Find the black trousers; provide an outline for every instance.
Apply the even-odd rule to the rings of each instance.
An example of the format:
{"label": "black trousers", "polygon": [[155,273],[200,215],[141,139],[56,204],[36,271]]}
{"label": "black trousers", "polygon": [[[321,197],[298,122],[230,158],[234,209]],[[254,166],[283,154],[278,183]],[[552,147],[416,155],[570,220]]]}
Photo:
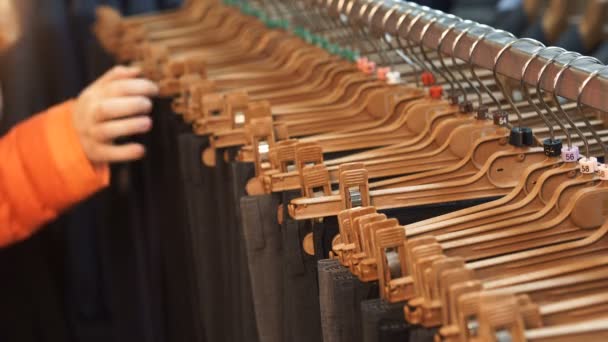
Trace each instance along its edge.
{"label": "black trousers", "polygon": [[[279,195],[273,195],[249,196],[241,197],[242,227],[253,296],[253,303],[260,342],[283,342],[283,267],[282,261],[283,244],[280,226],[277,221],[276,211],[280,202]],[[269,215],[274,211],[276,215]]]}

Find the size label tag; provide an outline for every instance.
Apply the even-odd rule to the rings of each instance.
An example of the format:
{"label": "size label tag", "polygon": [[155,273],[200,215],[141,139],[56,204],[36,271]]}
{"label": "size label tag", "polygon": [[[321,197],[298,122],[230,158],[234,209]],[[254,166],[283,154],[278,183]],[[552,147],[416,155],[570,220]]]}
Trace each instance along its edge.
{"label": "size label tag", "polygon": [[593,157],[588,157],[590,158],[580,158],[579,163],[580,169],[582,173],[587,174],[595,173],[595,172],[597,168],[597,158]]}
{"label": "size label tag", "polygon": [[241,111],[239,111],[234,114],[234,122],[237,127],[238,127],[242,126],[245,122],[245,114]]}
{"label": "size label tag", "polygon": [[392,72],[388,72],[386,76],[387,82],[387,83],[392,85],[395,84],[401,83],[401,77],[400,72],[396,71],[390,71]]}
{"label": "size label tag", "polygon": [[598,174],[600,179],[603,180],[608,180],[608,167],[606,164],[602,164],[598,166]]}
{"label": "size label tag", "polygon": [[565,162],[577,162],[577,161],[579,157],[579,148],[576,146],[569,147],[565,146],[566,147],[562,147],[561,154],[562,160]]}

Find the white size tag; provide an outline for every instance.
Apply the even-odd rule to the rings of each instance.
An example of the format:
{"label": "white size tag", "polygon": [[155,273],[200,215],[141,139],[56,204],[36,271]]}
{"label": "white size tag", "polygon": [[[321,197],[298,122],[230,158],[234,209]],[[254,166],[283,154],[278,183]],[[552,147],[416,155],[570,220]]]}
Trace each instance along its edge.
{"label": "white size tag", "polygon": [[400,72],[396,71],[391,71],[386,74],[386,77],[387,83],[392,85],[401,83],[401,77]]}
{"label": "white size tag", "polygon": [[234,113],[234,122],[236,126],[240,126],[244,124],[245,122],[245,116],[243,112],[241,111]]}
{"label": "white size tag", "polygon": [[608,180],[608,166],[605,164],[600,164],[598,167],[598,174],[600,179],[603,180]]}
{"label": "white size tag", "polygon": [[589,157],[589,158],[584,157],[579,160],[580,171],[585,174],[590,174],[595,172],[597,168],[597,158],[593,157]]}
{"label": "white size tag", "polygon": [[563,146],[561,152],[561,157],[564,162],[577,162],[577,161],[579,157],[579,149],[576,145],[571,147]]}

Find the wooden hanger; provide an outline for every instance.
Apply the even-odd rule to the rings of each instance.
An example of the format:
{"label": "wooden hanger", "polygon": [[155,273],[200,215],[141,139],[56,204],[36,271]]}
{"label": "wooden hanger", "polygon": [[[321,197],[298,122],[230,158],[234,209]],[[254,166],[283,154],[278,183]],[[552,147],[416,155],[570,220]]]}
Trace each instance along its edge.
{"label": "wooden hanger", "polygon": [[[580,215],[571,210],[586,210],[590,206],[583,201],[587,198],[607,196],[602,186],[581,189],[572,194],[573,198],[559,208],[557,213],[548,216],[545,222],[536,222],[532,230],[526,230],[536,236],[531,241],[529,237],[524,240],[515,239],[516,234],[520,234],[523,230],[514,227],[510,228],[508,223],[504,225],[500,223],[493,225],[480,226],[476,228],[481,232],[487,227],[493,229],[502,226],[502,231],[498,233],[503,236],[492,240],[492,251],[485,250],[477,242],[483,240],[482,234],[478,234],[473,238],[461,240],[455,244],[469,244],[470,250],[453,253],[454,244],[446,243],[441,244],[444,255],[458,255],[465,256],[467,260],[478,259],[504,254],[512,253],[514,250],[527,249],[543,246],[543,233],[533,233],[537,228],[542,229],[556,226],[553,233],[545,243],[552,244],[570,241],[585,236],[588,232],[565,229],[558,235],[559,228],[555,224],[561,224],[562,228],[575,226],[588,228],[597,227],[605,219],[600,212],[593,216],[588,213]],[[563,183],[553,195],[552,199],[544,208],[550,208],[556,204],[557,198],[568,185]],[[532,215],[524,220],[514,219],[517,225],[536,215]],[[536,217],[541,219],[545,214],[542,208]],[[582,161],[582,171],[589,165]],[[570,214],[573,221],[564,221]],[[514,255],[508,255],[504,258],[510,259]],[[522,242],[515,247],[518,241]],[[501,244],[502,239],[506,242]],[[506,235],[510,237],[503,239]],[[573,209],[578,205],[578,209]],[[455,235],[449,233],[445,235]],[[422,282],[419,277],[418,282]]]}
{"label": "wooden hanger", "polygon": [[[448,226],[450,219],[458,216],[471,214],[482,210],[486,210],[495,207],[497,208],[505,205],[516,199],[521,195],[520,191],[526,187],[531,189],[531,184],[535,184],[537,181],[536,177],[531,180],[521,182],[519,188],[510,195],[502,199],[478,206],[470,208],[454,213],[446,215],[440,219],[435,220],[431,219],[412,224],[410,228],[415,230],[416,227],[425,226],[431,227],[436,222],[446,222]],[[542,78],[542,75],[547,66],[554,60],[556,56],[549,59],[539,74],[539,82]],[[545,141],[545,143],[554,144],[554,134],[552,129],[550,133],[549,141]],[[560,119],[555,116],[555,120],[565,132],[567,131]],[[535,55],[531,57],[529,61],[532,61],[540,52],[539,50]],[[551,107],[545,106],[549,113],[553,113]],[[543,117],[542,113],[536,106],[536,109],[541,117]],[[532,169],[530,175],[538,172]],[[547,48],[546,50],[556,50],[556,48]],[[522,85],[523,90],[527,90],[527,88]],[[523,73],[525,74],[527,67],[526,67]]]}
{"label": "wooden hanger", "polygon": [[[427,262],[433,261],[431,260],[427,260]],[[408,259],[409,259],[409,258],[408,257]]]}
{"label": "wooden hanger", "polygon": [[[457,111],[455,106],[446,106],[444,111],[436,111],[437,105],[430,102],[427,104],[415,101],[403,103],[409,110],[405,115],[401,115],[401,122],[407,122],[416,130],[420,133],[412,140],[399,143],[400,149],[394,149],[392,156],[403,154],[410,153],[406,159],[414,159],[419,157],[412,153],[420,148],[414,145],[422,141],[422,144],[417,146],[428,147],[427,151],[432,150],[429,144],[436,140],[436,133],[447,137],[451,129],[456,126],[470,121],[470,114],[463,116],[457,120],[452,120],[443,124],[439,124],[442,120],[446,120],[451,115]],[[354,135],[352,139],[360,142],[347,144],[348,148],[354,148],[366,146],[369,140],[360,140],[360,137],[355,134],[349,134]],[[392,155],[387,153],[383,150],[377,150],[381,153],[375,156],[365,152],[361,157],[373,159],[383,155],[389,157]],[[393,170],[397,169],[401,170],[405,166],[395,163],[394,158],[387,161],[392,164]],[[270,182],[274,184],[276,179],[286,180],[290,176],[284,175],[276,175]],[[439,145],[445,147],[449,145],[443,137]],[[334,172],[338,170],[334,168],[330,178],[335,181],[337,176]],[[426,115],[417,114],[417,112],[426,110],[428,111]],[[474,131],[478,129],[478,125],[468,126]],[[430,137],[425,140],[425,132],[430,132]],[[387,174],[375,173],[374,176],[384,176]],[[277,184],[277,189],[283,189],[285,185],[282,186]],[[375,132],[372,134],[376,135],[382,132]],[[412,166],[413,170],[420,166]],[[326,148],[321,139],[322,147]],[[403,173],[407,173],[407,169],[404,169]],[[384,134],[382,139],[387,139]],[[320,138],[330,137],[326,135]],[[424,167],[418,171],[424,171]],[[376,170],[369,170],[373,172]]]}
{"label": "wooden hanger", "polygon": [[[563,341],[574,341],[586,338],[593,340],[602,340],[605,334],[606,308],[606,294],[587,295],[557,303],[537,304],[527,296],[508,294],[483,293],[478,295],[480,303],[479,326],[479,337],[471,340],[491,340],[500,336],[509,336],[512,341],[535,341],[540,340]],[[554,327],[548,326],[544,328],[542,324],[549,312],[554,312],[561,310],[570,313],[568,321],[555,323]]]}

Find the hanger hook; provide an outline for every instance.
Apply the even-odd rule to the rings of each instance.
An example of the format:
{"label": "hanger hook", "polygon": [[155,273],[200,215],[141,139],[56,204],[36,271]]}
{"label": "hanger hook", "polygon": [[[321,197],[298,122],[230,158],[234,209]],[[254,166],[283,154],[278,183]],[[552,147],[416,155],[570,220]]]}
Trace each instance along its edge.
{"label": "hanger hook", "polygon": [[[472,27],[475,27],[480,24],[469,20],[465,20],[456,26],[463,24],[467,25],[455,38],[451,48],[452,53],[451,56],[452,64],[460,75],[462,79],[466,81],[470,88],[472,88],[476,93],[478,97],[478,102],[481,107],[482,101],[482,96],[480,91],[473,84],[470,80],[464,73],[461,68],[456,67],[457,65],[455,54],[456,49],[462,37],[466,35]],[[468,102],[468,95],[466,91],[465,92],[460,83],[458,83],[460,87],[463,92],[464,102]]]}
{"label": "hanger hook", "polygon": [[426,13],[421,10],[423,9],[419,9],[420,11],[410,22],[407,28],[407,35],[406,40],[407,44],[410,49],[413,58],[417,59],[422,67],[423,70],[430,70],[427,66],[422,59],[419,58],[412,44],[411,38],[409,36],[414,26]]}
{"label": "hanger hook", "polygon": [[[581,103],[582,96],[586,88],[590,81],[600,75],[601,72],[608,68],[604,66],[594,71],[584,80],[579,88],[578,94],[576,100],[578,113],[583,117],[586,117],[582,111],[582,101]],[[604,143],[596,136],[594,136],[600,145],[602,149],[604,156],[604,163],[608,162],[608,149]],[[592,132],[596,132],[593,129]]]}
{"label": "hanger hook", "polygon": [[439,76],[445,79],[450,85],[450,89],[454,89],[450,79],[444,76],[442,72],[439,70],[428,56],[425,50],[424,45],[424,40],[428,31],[428,29],[432,26],[438,21],[438,17],[432,17],[428,22],[423,28],[420,35],[419,49],[424,58],[431,67],[431,70],[435,72]]}
{"label": "hanger hook", "polygon": [[448,67],[446,66],[442,52],[442,47],[446,37],[449,33],[453,31],[455,27],[464,20],[454,16],[446,16],[446,20],[447,19],[455,20],[455,22],[449,25],[441,34],[438,40],[438,45],[436,50],[438,55],[438,58],[443,69],[449,77],[445,77],[450,86],[450,96],[458,98],[455,94],[455,88],[454,84],[456,84],[464,95],[465,94],[465,90]]}
{"label": "hanger hook", "polygon": [[[548,69],[548,66],[554,63],[560,57],[571,55],[581,55],[577,53],[569,51],[565,51],[548,59],[539,71],[538,77],[538,81],[536,84],[536,88],[537,94],[541,94],[541,85],[543,82],[545,77],[545,73]],[[539,100],[542,104],[545,109],[554,117],[558,120],[558,116],[557,115],[546,102],[543,97],[544,96],[539,96]],[[564,133],[566,134],[567,143],[568,147],[572,148],[572,143],[570,131],[569,129],[564,129]],[[570,126],[571,124],[569,121],[568,123]]]}
{"label": "hanger hook", "polygon": [[[603,65],[599,60],[593,57],[587,56],[577,56],[569,61],[559,70],[554,79],[553,86],[554,91],[552,93],[553,98],[561,114],[565,116],[570,122],[571,120],[567,113],[563,109],[559,100],[557,96],[557,91],[563,75],[565,71],[569,69],[575,62],[585,60],[593,62],[599,65]],[[578,106],[579,103],[577,98],[577,107],[585,124],[590,130],[594,138],[602,145],[601,139],[586,117],[582,112]],[[581,137],[584,143],[586,152],[586,157],[590,157],[589,143],[583,133],[579,128],[575,126],[574,128]],[[580,94],[580,88],[579,90],[579,96]]]}
{"label": "hanger hook", "polygon": [[[420,68],[420,72],[428,69],[424,62],[422,61],[416,53],[412,44],[409,35],[411,32],[413,27],[420,19],[420,18],[426,14],[421,6],[415,5],[413,6],[417,7],[411,13],[416,15],[414,17],[407,26],[406,32],[406,36],[405,38],[408,50],[410,53],[410,57],[417,63]],[[417,81],[417,87],[419,84],[418,79]]]}
{"label": "hanger hook", "polygon": [[[429,20],[423,27],[419,36],[419,40],[420,40],[418,44],[420,52],[425,60],[430,66],[429,71],[434,72],[439,76],[446,80],[450,85],[451,90],[454,87],[449,78],[444,75],[442,71],[438,68],[428,56],[424,47],[424,40],[428,32],[429,28],[435,25],[438,21],[450,17],[439,11],[435,10],[424,15],[432,16]],[[454,15],[449,15],[453,18],[457,18]]]}
{"label": "hanger hook", "polygon": [[[386,27],[388,20],[393,14],[400,6],[397,4],[395,4],[384,14],[381,25],[384,30],[384,32],[388,31]],[[381,36],[382,40],[388,45],[391,50],[395,50],[395,49],[389,38],[386,33],[383,33]],[[395,62],[389,60],[389,64],[388,65],[389,67],[393,67],[395,63]]]}
{"label": "hanger hook", "polygon": [[505,87],[498,77],[497,69],[500,62],[505,52],[509,50],[516,44],[522,42],[526,42],[534,44],[538,47],[544,47],[545,45],[538,41],[530,38],[520,38],[512,41],[508,43],[500,50],[495,58],[493,68],[493,75],[501,91],[511,107],[515,112],[518,118],[518,126],[521,127],[523,119],[521,113],[517,107],[514,103],[512,97],[508,93],[505,88]]}
{"label": "hanger hook", "polygon": [[489,88],[484,84],[478,76],[475,71],[475,67],[472,61],[478,46],[480,42],[485,40],[486,36],[491,32],[495,30],[487,25],[479,25],[476,27],[482,28],[487,30],[481,34],[472,44],[469,51],[468,62],[470,70],[480,87],[487,93],[498,108],[499,111],[502,111],[502,106],[500,102],[496,98]]}
{"label": "hanger hook", "polygon": [[[424,70],[424,66],[420,62],[414,55],[414,54],[411,50],[411,46],[408,39],[406,39],[408,42],[407,47],[404,47],[401,41],[401,37],[399,35],[402,29],[404,24],[406,23],[405,19],[415,10],[410,7],[400,16],[397,22],[396,35],[396,39],[398,47],[405,53],[399,56],[408,64],[412,66],[414,73],[416,85],[418,87],[420,87],[420,82],[419,77],[416,75]],[[411,28],[408,24],[408,33]]]}
{"label": "hanger hook", "polygon": [[[547,126],[549,130],[550,138],[550,143],[559,142],[555,140],[555,134],[553,125],[545,115],[541,109],[532,101],[530,93],[527,85],[525,81],[526,76],[530,65],[533,60],[537,59],[539,55],[543,52],[556,50],[560,52],[560,53],[566,51],[562,48],[557,47],[551,46],[553,47],[546,47],[537,49],[526,62],[523,67],[520,82],[520,86],[522,89],[524,95],[529,103],[538,114]],[[555,115],[549,108],[547,111],[562,129],[563,131],[567,131],[566,126],[562,123],[560,118]],[[542,97],[542,93],[537,92],[536,95],[538,97]],[[536,82],[538,85],[539,79],[539,73],[537,76]]]}
{"label": "hanger hook", "polygon": [[[379,13],[378,10],[383,4],[382,2],[377,2],[371,9],[367,14],[367,23],[369,27],[369,31],[372,35],[374,33],[373,20],[376,14]],[[381,61],[383,65],[389,65],[390,62],[386,53],[385,47],[378,48],[374,42],[374,46],[380,55]],[[370,0],[368,4],[373,4],[374,2]],[[363,11],[362,15],[365,13]]]}

